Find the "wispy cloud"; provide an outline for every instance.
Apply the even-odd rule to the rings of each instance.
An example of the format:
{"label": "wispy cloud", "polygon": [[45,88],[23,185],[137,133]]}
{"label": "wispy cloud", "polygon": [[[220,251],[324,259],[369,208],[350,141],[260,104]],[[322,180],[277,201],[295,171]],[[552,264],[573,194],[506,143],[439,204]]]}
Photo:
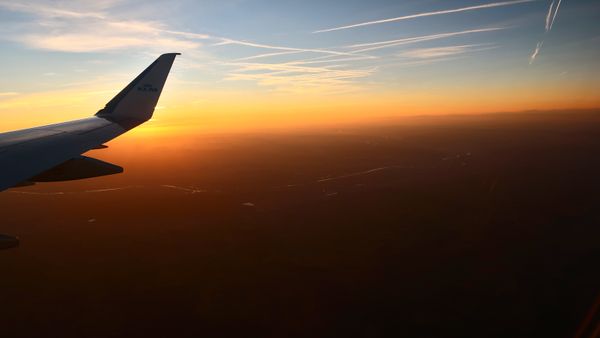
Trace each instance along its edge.
{"label": "wispy cloud", "polygon": [[15,40],[33,48],[66,52],[93,52],[117,50],[134,47],[145,48],[149,50],[183,50],[194,49],[200,46],[198,42],[174,37],[168,32],[164,30],[164,25],[158,22],[152,21],[120,20],[104,11],[105,7],[98,7],[92,3],[86,2],[84,8],[71,9],[62,4],[57,4],[50,6],[38,1],[31,1],[20,3],[0,0],[0,7],[11,11],[25,13],[36,17],[23,26],[23,30],[7,38]]}
{"label": "wispy cloud", "polygon": [[367,77],[373,74],[377,68],[373,67],[366,69],[346,69],[344,64],[331,65],[327,67],[313,67],[303,66],[298,63],[293,62],[272,64],[270,63],[253,63],[232,62],[223,64],[228,66],[235,67],[234,71],[230,73],[226,79],[232,81],[247,80],[256,81],[259,85],[273,88],[278,91],[298,93],[317,92],[321,93],[325,92],[332,93],[348,92],[357,89],[354,80]]}
{"label": "wispy cloud", "polygon": [[432,16],[456,13],[472,11],[492,8],[515,5],[523,3],[527,3],[536,1],[538,0],[517,0],[513,1],[507,1],[491,3],[481,5],[471,6],[453,9],[427,12],[403,16],[379,20],[359,23],[314,31],[313,33],[320,33],[336,31],[349,29],[367,26],[400,21]]}
{"label": "wispy cloud", "polygon": [[343,56],[356,56],[356,53],[337,51],[325,49],[298,48],[292,47],[271,45],[232,39],[223,38],[221,42],[217,44],[221,46],[231,44],[266,49],[286,51],[293,52],[306,52],[322,54],[327,54]]}
{"label": "wispy cloud", "polygon": [[106,31],[94,34],[95,38],[104,40],[100,45],[97,40],[89,39],[89,35],[85,33],[74,33],[49,36],[39,35],[35,34],[26,36],[21,40],[31,47],[48,50],[68,52],[94,52],[116,50],[134,47],[142,47],[149,48],[153,50],[186,50],[198,47],[197,43],[176,40],[165,38],[155,38],[150,41],[146,38],[131,36],[125,36],[114,35]]}
{"label": "wispy cloud", "polygon": [[[555,2],[553,0],[550,5],[550,6],[546,15],[545,26],[545,34],[548,34],[552,29],[560,8],[562,0],[558,0],[556,7],[554,7]],[[530,60],[529,63],[532,64],[534,63],[542,48],[544,43],[543,39],[537,43],[536,47],[533,52],[530,56]]]}
{"label": "wispy cloud", "polygon": [[296,51],[287,51],[283,52],[277,52],[267,53],[246,57],[233,60],[237,62],[242,61],[246,61],[264,58],[266,58],[278,56],[282,56],[296,54],[302,53],[304,52]]}
{"label": "wispy cloud", "polygon": [[405,67],[424,66],[442,62],[452,61],[457,60],[464,57],[464,55],[454,55],[456,56],[441,57],[437,58],[423,59],[415,59],[392,63],[387,66],[401,67]]}
{"label": "wispy cloud", "polygon": [[10,97],[15,96],[20,94],[16,92],[0,92],[0,98],[5,97]]}
{"label": "wispy cloud", "polygon": [[494,49],[499,48],[499,45],[488,43],[490,44],[479,44],[463,45],[439,47],[425,48],[420,48],[401,52],[396,54],[396,57],[400,60],[387,65],[387,66],[402,67],[424,66],[437,63],[457,60],[465,58],[473,54]]}
{"label": "wispy cloud", "polygon": [[459,55],[469,53],[483,51],[492,49],[498,47],[496,46],[487,44],[472,44],[470,45],[462,45],[439,47],[427,48],[423,48],[406,51],[399,53],[398,56],[407,58],[418,59],[426,59],[439,58]]}
{"label": "wispy cloud", "polygon": [[339,62],[361,61],[374,59],[374,57],[370,56],[360,56],[356,57],[340,58],[334,59],[330,59],[316,58],[297,61],[288,62],[288,64],[293,65],[306,65],[319,64]]}
{"label": "wispy cloud", "polygon": [[0,92],[0,102],[4,103],[0,105],[1,106],[5,103],[3,102],[10,101],[14,98],[19,96],[21,94],[17,92]]}
{"label": "wispy cloud", "polygon": [[533,52],[531,56],[530,57],[530,64],[533,64],[535,61],[540,52],[540,51],[543,46],[544,41],[541,41],[537,43],[536,47]]}
{"label": "wispy cloud", "polygon": [[390,40],[378,42],[374,42],[350,45],[346,48],[360,48],[352,51],[354,53],[364,53],[364,52],[393,47],[401,45],[412,44],[427,41],[435,40],[452,37],[471,34],[496,31],[507,29],[507,27],[495,27],[493,28],[485,28],[461,31],[455,32],[434,34],[416,37],[406,38],[394,40]]}
{"label": "wispy cloud", "polygon": [[0,1],[0,6],[12,11],[24,12],[26,13],[35,14],[48,17],[79,18],[88,18],[104,19],[106,18],[105,14],[100,11],[78,11],[56,8],[52,6],[47,6],[38,2],[30,2]]}
{"label": "wispy cloud", "polygon": [[[225,80],[232,81],[252,81],[261,86],[268,87],[276,91],[292,93],[326,93],[333,94],[357,90],[356,80],[371,76],[375,71],[376,67],[365,69],[350,66],[346,63],[361,60],[377,59],[377,57],[357,53],[353,51],[347,51],[332,49],[322,49],[302,48],[272,45],[224,38],[215,46],[236,45],[254,48],[271,50],[272,52],[255,55],[231,61],[221,62],[221,65],[234,68],[226,75]],[[278,63],[262,63],[253,61],[260,59],[296,54],[316,54],[321,56],[308,59]],[[314,66],[321,63],[336,63],[325,67]]]}
{"label": "wispy cloud", "polygon": [[545,22],[545,26],[546,32],[550,30],[552,21],[553,11],[554,5],[554,1],[552,1],[549,8],[546,18]]}
{"label": "wispy cloud", "polygon": [[[237,68],[230,73],[227,80],[252,80],[263,86],[271,87],[280,90],[298,92],[314,91],[332,90],[345,92],[355,90],[354,82],[372,75],[380,68],[376,66],[367,66],[378,58],[363,54],[364,52],[397,46],[464,35],[502,30],[508,27],[492,27],[414,37],[392,40],[356,44],[343,47],[348,56],[329,54],[307,59],[278,63],[264,63],[238,62],[228,63],[228,65]],[[491,44],[470,44],[464,45],[418,49],[395,55],[412,60],[407,63],[426,63],[437,62],[464,54],[494,48]],[[279,55],[279,53],[260,54],[258,57]],[[362,68],[358,67],[356,62],[361,62],[366,65]],[[381,64],[378,59],[376,64]]]}
{"label": "wispy cloud", "polygon": [[562,0],[559,0],[551,20],[550,25],[547,30],[550,31],[552,28],[556,19],[557,15],[561,5]]}

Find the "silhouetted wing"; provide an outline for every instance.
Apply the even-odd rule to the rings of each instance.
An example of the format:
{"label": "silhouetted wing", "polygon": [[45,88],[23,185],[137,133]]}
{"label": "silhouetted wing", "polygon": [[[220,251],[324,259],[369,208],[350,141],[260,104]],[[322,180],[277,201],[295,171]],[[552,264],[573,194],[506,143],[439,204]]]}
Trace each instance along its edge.
{"label": "silhouetted wing", "polygon": [[93,117],[64,123],[0,134],[0,191],[16,186],[27,181],[33,177],[77,157],[90,150],[99,147],[129,130],[145,122],[151,118],[175,58],[178,53],[163,54],[137,77]]}

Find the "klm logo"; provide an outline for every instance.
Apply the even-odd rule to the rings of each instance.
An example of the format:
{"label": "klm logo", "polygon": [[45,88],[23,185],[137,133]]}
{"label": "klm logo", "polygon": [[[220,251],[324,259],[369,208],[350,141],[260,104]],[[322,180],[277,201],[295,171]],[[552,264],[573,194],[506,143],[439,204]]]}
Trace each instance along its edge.
{"label": "klm logo", "polygon": [[137,89],[138,91],[147,92],[157,92],[159,91],[158,88],[154,87],[150,84],[145,84],[142,86],[138,86]]}

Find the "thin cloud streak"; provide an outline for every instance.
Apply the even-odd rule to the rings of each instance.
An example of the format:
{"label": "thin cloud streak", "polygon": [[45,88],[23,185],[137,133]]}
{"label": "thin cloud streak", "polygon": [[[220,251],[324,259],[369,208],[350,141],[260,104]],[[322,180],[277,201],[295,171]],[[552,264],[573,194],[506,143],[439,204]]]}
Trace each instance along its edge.
{"label": "thin cloud streak", "polygon": [[554,1],[552,1],[549,8],[546,18],[546,23],[545,28],[547,33],[550,29],[551,25],[551,20],[553,12],[554,5]]}
{"label": "thin cloud streak", "polygon": [[536,47],[534,51],[530,57],[530,64],[533,64],[538,56],[540,51],[543,46],[544,41],[539,41],[541,42],[538,42]]}
{"label": "thin cloud streak", "polygon": [[[545,34],[548,34],[552,29],[562,2],[562,0],[559,0],[555,8],[554,7],[554,0],[550,5],[548,12],[546,16],[545,25]],[[537,43],[536,47],[533,52],[530,56],[530,60],[529,63],[530,65],[534,63],[542,48],[544,43],[544,39],[543,39]]]}
{"label": "thin cloud streak", "polygon": [[[235,66],[239,67],[238,72],[245,72],[263,70],[276,72],[276,74],[300,74],[304,73],[321,74],[326,74],[330,76],[352,77],[365,74],[365,71],[347,70],[339,70],[334,68],[341,65],[326,67],[307,67],[291,64],[293,63],[280,63],[276,64],[262,63],[249,63],[227,62],[222,65]],[[254,75],[266,75],[264,74],[251,74]]]}
{"label": "thin cloud streak", "polygon": [[426,48],[415,49],[399,53],[398,56],[401,57],[417,59],[433,59],[438,58],[458,55],[488,50],[498,48],[494,45],[478,44],[471,44],[469,45],[461,45],[440,47]]}
{"label": "thin cloud streak", "polygon": [[105,19],[107,14],[100,12],[82,12],[66,10],[45,6],[38,3],[34,4],[29,3],[17,3],[13,1],[0,1],[0,6],[12,11],[15,11],[45,16],[65,17],[72,18],[86,18]]}
{"label": "thin cloud streak", "polygon": [[271,57],[278,56],[290,55],[302,53],[304,53],[300,51],[287,51],[283,52],[280,52],[268,53],[241,58],[234,60],[236,62],[242,61],[246,61],[258,59]]}
{"label": "thin cloud streak", "polygon": [[20,94],[17,92],[0,92],[0,97],[10,97],[15,96]]}
{"label": "thin cloud streak", "polygon": [[259,48],[276,50],[302,52],[308,52],[324,54],[328,54],[342,56],[357,56],[355,52],[342,52],[330,50],[322,49],[298,48],[281,46],[277,46],[257,43],[245,41],[223,38],[221,42],[214,46],[219,46],[232,44],[245,46]]}
{"label": "thin cloud streak", "polygon": [[422,66],[429,65],[442,62],[453,61],[461,59],[465,57],[464,55],[459,55],[457,56],[453,56],[437,58],[416,60],[401,62],[397,62],[390,65],[392,65],[396,67],[405,67]]}
{"label": "thin cloud streak", "polygon": [[556,9],[553,16],[552,20],[550,24],[550,26],[548,30],[551,30],[553,26],[557,16],[559,9],[561,5],[562,0],[559,0],[558,5],[557,3]]}
{"label": "thin cloud streak", "polygon": [[309,60],[293,61],[288,63],[288,64],[293,65],[303,65],[320,64],[327,63],[340,62],[357,61],[370,60],[374,58],[375,57],[368,56],[364,56],[364,57],[342,58],[341,59],[315,60],[311,61]]}
{"label": "thin cloud streak", "polygon": [[354,82],[356,79],[368,77],[374,73],[377,68],[363,69],[343,69],[344,65],[340,64],[332,65],[328,67],[311,67],[303,66],[297,62],[279,63],[275,64],[265,63],[251,63],[230,62],[222,64],[238,68],[231,72],[226,80],[233,81],[248,80],[253,81],[262,86],[273,87],[276,91],[285,92],[303,93],[310,92],[327,92],[331,94],[353,91],[358,89]]}
{"label": "thin cloud streak", "polygon": [[[453,46],[446,47],[426,48],[408,51],[397,54],[399,58],[406,60],[401,62],[395,62],[389,65],[400,67],[408,67],[429,65],[442,62],[453,61],[463,59],[469,57],[469,55],[480,52],[496,49],[500,47],[499,45],[489,44],[477,44],[473,45]],[[483,46],[480,48],[475,48],[479,46]]]}
{"label": "thin cloud streak", "polygon": [[448,14],[471,11],[485,9],[507,6],[517,5],[517,4],[533,2],[539,0],[518,0],[514,1],[507,1],[466,7],[454,9],[437,11],[415,14],[380,20],[366,22],[350,25],[314,31],[313,33],[322,33],[343,30],[367,26],[400,21],[432,16]]}
{"label": "thin cloud streak", "polygon": [[351,51],[354,53],[362,53],[370,51],[402,45],[411,44],[457,36],[465,35],[470,34],[487,32],[496,31],[507,29],[507,27],[497,27],[493,28],[488,28],[469,30],[462,31],[456,32],[435,34],[417,37],[407,38],[377,42],[358,44],[347,46],[347,48],[352,48],[369,47]]}

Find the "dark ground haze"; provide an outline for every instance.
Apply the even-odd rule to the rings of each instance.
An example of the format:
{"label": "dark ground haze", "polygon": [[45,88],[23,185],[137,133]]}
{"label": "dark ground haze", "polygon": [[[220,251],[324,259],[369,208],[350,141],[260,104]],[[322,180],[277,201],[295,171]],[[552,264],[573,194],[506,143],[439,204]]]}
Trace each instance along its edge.
{"label": "dark ground haze", "polygon": [[[291,133],[240,135],[204,135],[176,145],[124,142],[90,155],[105,159],[113,157],[127,169],[123,175],[72,183],[45,184],[0,193],[1,233],[21,236],[21,248],[0,252],[0,337],[557,337],[574,337],[600,293],[600,112],[565,112],[457,117],[413,118],[388,125]],[[587,333],[600,323],[591,320]]]}

